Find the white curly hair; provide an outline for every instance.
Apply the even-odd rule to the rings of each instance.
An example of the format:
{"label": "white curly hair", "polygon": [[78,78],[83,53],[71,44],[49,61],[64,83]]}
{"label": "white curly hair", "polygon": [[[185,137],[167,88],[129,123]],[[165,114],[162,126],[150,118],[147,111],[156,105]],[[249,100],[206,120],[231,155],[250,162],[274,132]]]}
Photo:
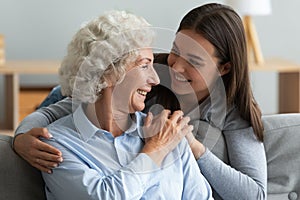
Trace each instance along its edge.
{"label": "white curly hair", "polygon": [[77,32],[69,44],[67,53],[62,62],[59,72],[59,79],[61,86],[63,95],[72,97],[83,102],[87,102],[92,103],[96,101],[103,88],[107,87],[107,82],[115,84],[123,80],[126,70],[126,65],[137,60],[138,54],[138,49],[151,46],[154,39],[154,32],[151,28],[149,23],[143,18],[124,11],[111,11],[90,21]]}

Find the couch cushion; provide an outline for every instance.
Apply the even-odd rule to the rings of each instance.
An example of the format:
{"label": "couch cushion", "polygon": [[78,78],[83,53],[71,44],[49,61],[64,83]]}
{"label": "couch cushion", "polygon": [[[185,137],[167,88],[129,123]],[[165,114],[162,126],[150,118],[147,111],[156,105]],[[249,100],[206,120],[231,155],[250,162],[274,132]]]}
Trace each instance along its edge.
{"label": "couch cushion", "polygon": [[22,159],[13,151],[11,147],[12,137],[4,135],[0,135],[0,157],[1,161],[0,168],[0,199],[15,200],[41,200],[45,199],[44,186],[43,180],[41,175],[39,171],[32,167],[26,162]]}
{"label": "couch cushion", "polygon": [[266,153],[267,160],[268,178],[268,199],[274,200],[276,199],[280,200],[289,199],[300,199],[300,114],[280,114],[278,115],[266,115],[263,117],[263,121],[265,128],[265,137],[264,142]]}

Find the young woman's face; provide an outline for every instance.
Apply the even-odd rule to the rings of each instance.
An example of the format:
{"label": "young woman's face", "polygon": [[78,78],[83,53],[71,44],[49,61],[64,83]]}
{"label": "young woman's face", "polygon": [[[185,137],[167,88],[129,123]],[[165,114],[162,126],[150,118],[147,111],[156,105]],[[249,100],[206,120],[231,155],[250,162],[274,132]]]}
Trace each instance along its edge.
{"label": "young woman's face", "polygon": [[127,71],[123,81],[115,86],[114,91],[114,95],[113,102],[115,103],[114,107],[122,107],[124,108],[123,112],[132,113],[143,110],[145,106],[144,102],[146,98],[147,93],[151,91],[152,86],[159,84],[159,78],[156,72],[153,67],[153,51],[149,48],[139,49],[139,56],[137,60],[129,66],[127,67]]}
{"label": "young woman's face", "polygon": [[199,101],[208,96],[209,94],[209,90],[213,85],[215,81],[219,76],[219,72],[217,66],[218,60],[215,55],[215,49],[213,45],[207,40],[199,34],[191,30],[182,30],[177,33],[175,40],[173,44],[172,50],[168,58],[168,64],[170,67],[171,83],[171,87],[174,92],[179,95],[186,95],[194,93]]}

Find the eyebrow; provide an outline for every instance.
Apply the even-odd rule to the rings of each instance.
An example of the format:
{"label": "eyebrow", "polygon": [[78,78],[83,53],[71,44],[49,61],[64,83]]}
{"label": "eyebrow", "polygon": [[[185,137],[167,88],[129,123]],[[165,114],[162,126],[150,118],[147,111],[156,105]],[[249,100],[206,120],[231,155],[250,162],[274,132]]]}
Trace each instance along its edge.
{"label": "eyebrow", "polygon": [[175,50],[179,50],[178,46],[176,44],[174,40],[173,44],[173,48],[174,47],[177,49]]}
{"label": "eyebrow", "polygon": [[202,62],[206,61],[202,58],[196,55],[189,53],[187,53],[187,57],[188,56],[192,58],[200,60]]}
{"label": "eyebrow", "polygon": [[150,62],[153,60],[149,58],[143,58],[142,60],[146,59],[147,60]]}
{"label": "eyebrow", "polygon": [[145,57],[143,58],[142,58],[136,62],[142,62],[144,60],[148,60],[146,61],[152,62],[152,59]]}

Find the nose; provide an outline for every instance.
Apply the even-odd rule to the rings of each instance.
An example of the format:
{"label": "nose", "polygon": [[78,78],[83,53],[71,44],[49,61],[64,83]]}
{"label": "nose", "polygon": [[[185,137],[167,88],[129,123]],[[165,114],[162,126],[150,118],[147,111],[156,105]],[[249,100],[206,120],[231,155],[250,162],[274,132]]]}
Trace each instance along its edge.
{"label": "nose", "polygon": [[168,63],[170,67],[174,70],[179,73],[183,73],[185,70],[184,65],[185,67],[186,63],[185,59],[179,56],[173,55],[171,53],[168,59]]}
{"label": "nose", "polygon": [[156,85],[157,85],[161,82],[160,81],[159,77],[157,73],[153,67],[154,66],[152,66],[149,71],[148,83],[153,86]]}

